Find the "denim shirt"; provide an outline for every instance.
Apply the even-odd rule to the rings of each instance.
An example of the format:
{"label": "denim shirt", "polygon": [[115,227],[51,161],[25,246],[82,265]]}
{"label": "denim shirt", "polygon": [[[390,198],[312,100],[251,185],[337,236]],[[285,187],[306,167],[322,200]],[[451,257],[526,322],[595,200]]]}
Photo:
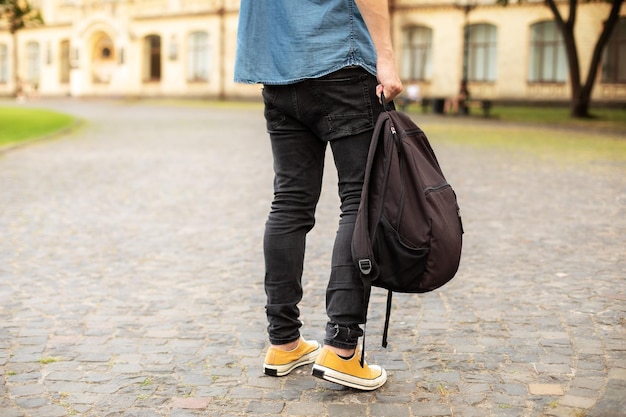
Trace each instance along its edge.
{"label": "denim shirt", "polygon": [[376,53],[369,33],[354,0],[241,0],[237,41],[237,46],[234,78],[236,82],[250,84],[258,83],[270,85],[278,85],[291,84],[305,79],[321,77],[344,67],[356,65],[363,67],[372,74],[376,75]]}

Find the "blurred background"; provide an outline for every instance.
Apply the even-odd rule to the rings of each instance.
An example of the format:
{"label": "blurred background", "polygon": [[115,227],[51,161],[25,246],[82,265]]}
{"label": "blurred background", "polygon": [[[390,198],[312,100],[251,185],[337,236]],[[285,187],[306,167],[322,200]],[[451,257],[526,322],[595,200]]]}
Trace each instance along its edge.
{"label": "blurred background", "polygon": [[[258,86],[237,85],[233,80],[239,0],[0,0],[0,96],[147,97],[176,97],[234,99],[258,98]],[[626,100],[626,10],[621,1],[528,1],[511,2],[500,0],[396,0],[390,2],[393,38],[408,100],[418,102],[437,112],[442,111],[443,99],[455,95],[464,80],[473,99],[506,102],[582,103],[578,112],[584,117],[589,100],[606,105],[624,104]],[[576,13],[570,13],[570,3],[574,4]]]}

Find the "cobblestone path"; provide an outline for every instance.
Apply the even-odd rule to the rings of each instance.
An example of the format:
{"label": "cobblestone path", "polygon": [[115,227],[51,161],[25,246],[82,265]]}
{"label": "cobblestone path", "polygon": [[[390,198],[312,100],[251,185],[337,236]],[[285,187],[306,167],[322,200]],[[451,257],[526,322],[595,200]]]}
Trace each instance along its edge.
{"label": "cobblestone path", "polygon": [[[84,122],[67,134],[0,154],[0,416],[9,417],[292,416],[458,416],[469,417],[502,416],[609,417],[626,415],[626,165],[602,160],[566,165],[533,155],[500,148],[468,146],[432,139],[445,173],[457,192],[466,230],[462,265],[456,278],[445,287],[428,295],[395,295],[388,349],[379,346],[386,294],[374,289],[368,328],[368,360],[388,368],[390,381],[377,392],[362,393],[311,377],[307,366],[284,378],[265,377],[260,370],[266,344],[261,239],[271,195],[271,157],[260,106],[199,106],[132,102],[57,100],[32,103],[77,115]],[[329,158],[325,190],[319,207],[317,226],[309,236],[305,273],[305,299],[301,306],[305,338],[324,338],[324,290],[338,210],[334,172]]]}

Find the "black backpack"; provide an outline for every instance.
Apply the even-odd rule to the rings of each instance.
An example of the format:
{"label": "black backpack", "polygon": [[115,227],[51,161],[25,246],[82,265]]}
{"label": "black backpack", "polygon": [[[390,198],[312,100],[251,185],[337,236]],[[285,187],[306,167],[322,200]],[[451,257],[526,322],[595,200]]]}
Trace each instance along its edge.
{"label": "black backpack", "polygon": [[422,130],[405,114],[386,108],[377,121],[370,146],[361,201],[357,216],[352,244],[352,253],[364,283],[365,324],[367,320],[367,310],[372,286],[388,289],[387,306],[382,345],[386,347],[392,296],[392,292],[417,293],[428,292],[440,287],[452,279],[458,270],[461,254],[463,228],[455,192],[447,182],[426,136]]}

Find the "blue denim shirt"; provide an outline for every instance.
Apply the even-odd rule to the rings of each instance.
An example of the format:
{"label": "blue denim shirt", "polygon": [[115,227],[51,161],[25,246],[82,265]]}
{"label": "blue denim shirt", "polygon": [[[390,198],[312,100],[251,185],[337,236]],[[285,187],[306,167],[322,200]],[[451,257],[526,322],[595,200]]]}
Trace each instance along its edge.
{"label": "blue denim shirt", "polygon": [[305,79],[323,76],[347,66],[357,65],[361,66],[374,75],[376,74],[376,53],[367,28],[354,0],[242,0],[240,8],[234,81],[249,84],[259,83],[271,85],[281,85],[294,83]]}

